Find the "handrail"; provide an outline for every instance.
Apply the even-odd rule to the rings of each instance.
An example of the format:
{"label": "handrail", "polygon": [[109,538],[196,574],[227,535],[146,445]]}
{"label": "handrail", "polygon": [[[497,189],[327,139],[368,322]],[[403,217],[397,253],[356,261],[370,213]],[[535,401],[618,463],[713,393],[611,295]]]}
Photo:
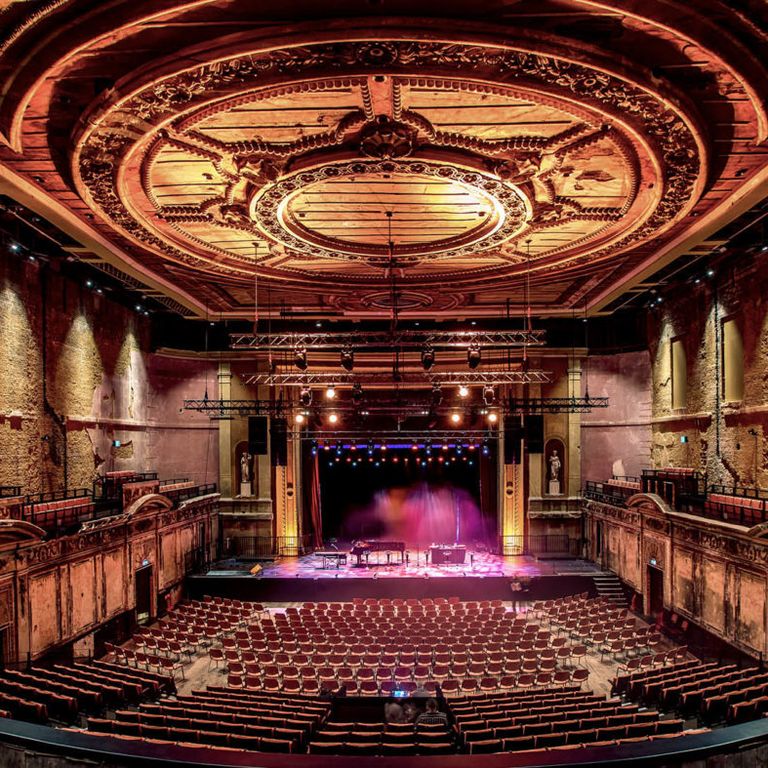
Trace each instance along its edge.
{"label": "handrail", "polygon": [[[165,766],[205,766],[209,768],[228,768],[232,766],[247,766],[251,768],[325,768],[329,761],[327,755],[261,753],[221,750],[133,740],[128,741],[109,736],[95,736],[2,718],[0,722],[0,744],[11,744],[34,752],[145,768]],[[744,761],[748,762],[747,750],[762,748],[768,743],[768,719],[765,718],[698,734],[670,739],[636,742],[628,746],[617,745],[597,747],[589,746],[575,750],[519,754],[511,753],[482,755],[482,764],[488,768],[540,768],[562,766],[581,768],[594,765],[621,768],[698,761],[714,755],[739,753]],[[445,756],[433,757],[399,757],[392,762],[405,767],[441,768],[446,762]],[[335,764],[357,768],[372,768],[381,764],[381,758],[351,757],[332,757]],[[450,755],[450,764],[456,768],[470,768],[478,764],[477,755]]]}

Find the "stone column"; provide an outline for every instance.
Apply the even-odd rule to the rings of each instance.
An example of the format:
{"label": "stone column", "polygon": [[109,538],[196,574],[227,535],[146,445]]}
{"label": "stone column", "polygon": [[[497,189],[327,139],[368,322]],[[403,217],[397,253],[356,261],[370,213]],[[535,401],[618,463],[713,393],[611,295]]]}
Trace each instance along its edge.
{"label": "stone column", "polygon": [[[219,422],[219,491],[223,497],[233,498],[233,467],[231,427],[231,421],[224,419]],[[232,374],[229,362],[220,362],[218,376],[218,391],[220,400],[229,400],[231,396],[231,388]]]}
{"label": "stone column", "polygon": [[[566,463],[568,471],[565,493],[571,497],[579,496],[581,489],[581,414],[577,412],[568,414],[568,425],[567,448],[568,454]],[[568,370],[568,398],[577,398],[582,396],[581,387],[581,360],[574,357],[570,362]]]}

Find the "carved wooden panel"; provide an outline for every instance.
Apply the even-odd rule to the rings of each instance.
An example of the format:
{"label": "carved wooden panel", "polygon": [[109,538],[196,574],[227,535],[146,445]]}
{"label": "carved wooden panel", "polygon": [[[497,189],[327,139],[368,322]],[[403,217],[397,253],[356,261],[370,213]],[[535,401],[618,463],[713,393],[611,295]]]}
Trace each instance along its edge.
{"label": "carved wooden panel", "polygon": [[424,9],[431,18],[407,17],[420,9],[366,8],[347,0],[323,6],[298,0],[276,20],[270,5],[233,0],[227,3],[169,3],[94,5],[85,16],[73,0],[15,10],[16,23],[0,36],[0,160],[67,208],[72,224],[85,218],[124,258],[190,306],[249,316],[254,267],[271,290],[271,312],[284,305],[358,314],[385,309],[390,267],[398,271],[406,310],[450,314],[458,307],[476,306],[475,294],[487,286],[496,293],[484,302],[490,315],[520,285],[530,259],[533,302],[550,313],[592,301],[621,281],[633,280],[674,239],[701,225],[706,214],[766,174],[765,29],[758,4],[739,6],[714,0],[706,11],[654,2],[617,14],[570,0],[556,6],[478,2],[462,7]]}

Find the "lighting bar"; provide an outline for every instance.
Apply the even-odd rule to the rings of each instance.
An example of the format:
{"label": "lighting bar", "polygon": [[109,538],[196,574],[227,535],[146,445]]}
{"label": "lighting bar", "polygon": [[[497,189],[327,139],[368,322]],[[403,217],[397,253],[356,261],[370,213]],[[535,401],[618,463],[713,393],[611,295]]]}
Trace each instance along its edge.
{"label": "lighting bar", "polygon": [[431,430],[427,432],[423,430],[377,431],[373,433],[367,431],[339,430],[294,433],[294,438],[330,446],[329,450],[335,450],[334,445],[346,442],[355,445],[357,450],[363,452],[369,449],[370,443],[374,443],[374,450],[379,450],[382,443],[387,445],[387,448],[406,450],[411,449],[414,441],[435,450],[440,449],[444,442],[458,444],[463,447],[474,442],[479,449],[484,441],[495,441],[498,437],[498,432],[491,430]]}
{"label": "lighting bar", "polygon": [[361,351],[371,351],[396,347],[403,349],[421,349],[425,346],[436,348],[468,348],[473,345],[489,348],[501,348],[531,346],[543,346],[545,342],[545,330],[484,331],[480,330],[456,331],[433,331],[403,330],[392,332],[385,331],[264,333],[258,334],[230,334],[230,349],[272,350],[282,348],[297,348],[339,350],[348,347]]}
{"label": "lighting bar", "polygon": [[569,397],[559,398],[555,397],[541,398],[516,398],[512,397],[505,400],[501,406],[506,413],[561,413],[565,412],[576,413],[587,412],[597,408],[607,408],[609,404],[609,397],[586,397]]}
{"label": "lighting bar", "polygon": [[550,372],[536,369],[528,370],[485,371],[477,368],[477,370],[448,372],[404,371],[399,372],[395,381],[391,372],[363,372],[356,374],[321,371],[315,372],[298,372],[244,374],[243,379],[247,385],[291,387],[323,386],[350,387],[357,383],[364,387],[390,386],[394,383],[407,385],[428,386],[432,384],[500,385],[505,384],[535,384],[550,383]]}

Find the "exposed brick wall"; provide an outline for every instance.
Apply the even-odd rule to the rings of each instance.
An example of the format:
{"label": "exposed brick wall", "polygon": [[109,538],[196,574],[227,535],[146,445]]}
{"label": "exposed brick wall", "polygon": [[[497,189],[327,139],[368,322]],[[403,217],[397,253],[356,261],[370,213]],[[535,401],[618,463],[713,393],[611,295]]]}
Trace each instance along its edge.
{"label": "exposed brick wall", "polygon": [[[0,446],[0,485],[21,484],[27,493],[69,488],[90,487],[96,475],[112,469],[156,469],[162,477],[188,476],[199,482],[216,480],[218,469],[218,445],[216,424],[197,414],[179,412],[185,397],[201,397],[207,383],[210,396],[216,397],[216,366],[193,358],[172,358],[150,352],[150,320],[57,274],[52,267],[0,255]],[[123,444],[117,448],[111,445],[116,438]]]}
{"label": "exposed brick wall", "polygon": [[[763,256],[757,264],[735,269],[712,280],[689,286],[677,296],[668,297],[661,308],[654,310],[650,319],[653,418],[652,459],[655,466],[690,466],[707,472],[709,482],[768,487],[768,334],[768,260]],[[722,399],[721,320],[731,316],[736,317],[742,336],[744,351],[744,397],[741,403],[726,404]],[[673,411],[671,405],[671,342],[676,336],[683,339],[687,361],[687,401],[685,410]],[[687,444],[679,441],[683,434],[688,438]]]}

